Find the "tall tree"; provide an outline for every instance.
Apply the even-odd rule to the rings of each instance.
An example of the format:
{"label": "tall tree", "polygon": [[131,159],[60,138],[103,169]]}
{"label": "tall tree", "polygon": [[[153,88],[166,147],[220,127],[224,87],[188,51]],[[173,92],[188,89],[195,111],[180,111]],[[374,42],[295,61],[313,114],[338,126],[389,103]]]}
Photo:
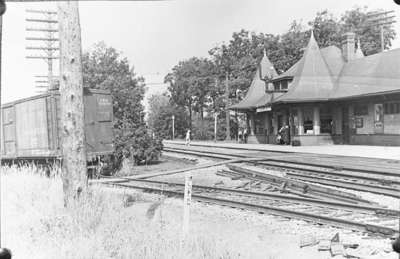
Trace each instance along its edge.
{"label": "tall tree", "polygon": [[[342,32],[349,31],[354,31],[360,40],[361,44],[361,48],[365,55],[371,55],[380,52],[381,50],[380,30],[379,26],[374,26],[367,21],[368,8],[366,7],[356,7],[351,10],[347,11],[342,15],[341,20]],[[385,26],[384,35],[384,43],[385,49],[391,48],[391,41],[395,38],[396,34],[392,24],[389,26]],[[385,11],[380,9],[375,11]]]}
{"label": "tall tree", "polygon": [[185,61],[181,61],[178,65],[173,68],[171,73],[166,76],[164,80],[166,82],[170,85],[168,89],[171,95],[171,100],[175,105],[186,107],[189,113],[190,129],[193,116],[193,111],[200,113],[202,118],[207,101],[209,90],[214,81],[211,62],[205,59],[196,58],[192,58]]}
{"label": "tall tree", "polygon": [[313,31],[320,48],[329,46],[334,45],[340,48],[341,46],[341,41],[343,28],[338,19],[334,17],[334,15],[326,10],[318,12],[313,20],[308,23],[311,28],[313,28]]}

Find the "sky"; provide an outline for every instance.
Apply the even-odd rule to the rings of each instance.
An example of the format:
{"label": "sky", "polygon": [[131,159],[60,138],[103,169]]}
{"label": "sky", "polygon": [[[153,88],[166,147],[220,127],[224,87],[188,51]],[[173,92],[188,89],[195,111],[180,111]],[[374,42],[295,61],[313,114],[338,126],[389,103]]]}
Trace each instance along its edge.
{"label": "sky", "polygon": [[[145,77],[148,87],[147,97],[155,93],[164,91],[167,87],[162,84],[165,74],[180,61],[194,56],[206,57],[209,49],[223,42],[228,42],[233,32],[238,31],[243,28],[250,31],[277,34],[281,34],[288,30],[290,23],[294,20],[301,20],[305,23],[313,19],[318,11],[327,10],[337,16],[356,6],[367,6],[371,10],[382,8],[386,10],[395,10],[395,15],[400,18],[400,7],[391,0],[306,0],[299,1],[277,0],[172,0],[168,1],[142,2],[115,2],[111,1],[101,2],[80,2],[80,15],[82,35],[82,51],[89,50],[97,42],[102,41],[122,52],[134,67],[137,74]],[[25,9],[56,10],[56,4],[50,3],[8,3],[6,12],[3,19],[2,102],[7,102],[37,94],[38,90],[35,86],[35,75],[47,75],[47,64],[41,60],[29,60],[24,57],[31,54],[25,47],[33,44],[26,42],[25,37],[30,35],[25,30],[27,24],[25,20],[28,16]],[[395,39],[392,49],[400,47],[400,36]],[[400,21],[394,25],[396,32],[400,34]]]}

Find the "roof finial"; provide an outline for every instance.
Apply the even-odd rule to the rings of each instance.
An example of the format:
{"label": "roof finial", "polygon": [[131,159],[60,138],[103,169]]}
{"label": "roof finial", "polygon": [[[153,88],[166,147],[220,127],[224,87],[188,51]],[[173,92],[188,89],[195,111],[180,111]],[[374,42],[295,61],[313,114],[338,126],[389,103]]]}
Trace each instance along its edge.
{"label": "roof finial", "polygon": [[311,38],[314,38],[313,29],[315,28],[312,28],[311,31]]}
{"label": "roof finial", "polygon": [[266,54],[266,48],[263,48],[263,53],[264,57],[268,56]]}

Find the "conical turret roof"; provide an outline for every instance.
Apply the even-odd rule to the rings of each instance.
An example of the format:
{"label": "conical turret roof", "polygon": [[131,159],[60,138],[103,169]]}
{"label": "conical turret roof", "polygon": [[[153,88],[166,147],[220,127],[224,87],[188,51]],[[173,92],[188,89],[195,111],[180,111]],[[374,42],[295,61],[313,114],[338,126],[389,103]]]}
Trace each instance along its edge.
{"label": "conical turret roof", "polygon": [[265,91],[265,85],[266,87],[265,81],[261,80],[267,77],[269,78],[274,77],[278,75],[272,64],[264,51],[263,57],[261,60],[254,76],[251,84],[243,100],[232,106],[228,108],[233,109],[253,109],[259,106],[260,101],[265,99],[265,100],[269,99],[264,95],[269,95]]}
{"label": "conical turret roof", "polygon": [[293,76],[293,82],[292,82],[288,92],[281,97],[278,101],[287,102],[310,101],[315,101],[328,99],[330,93],[334,87],[333,76],[326,62],[312,33],[311,32],[311,37],[303,56],[298,63],[296,70]]}

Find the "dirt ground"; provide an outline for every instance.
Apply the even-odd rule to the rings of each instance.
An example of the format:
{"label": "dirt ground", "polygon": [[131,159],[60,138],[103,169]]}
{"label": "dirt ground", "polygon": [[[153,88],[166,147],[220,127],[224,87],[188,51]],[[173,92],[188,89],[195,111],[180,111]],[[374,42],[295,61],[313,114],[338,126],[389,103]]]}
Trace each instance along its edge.
{"label": "dirt ground", "polygon": [[[235,257],[248,258],[296,258],[300,259],[343,258],[339,256],[332,257],[329,252],[319,252],[317,246],[300,248],[299,244],[304,235],[314,236],[317,240],[324,239],[331,239],[336,233],[340,233],[340,237],[343,242],[359,244],[358,249],[347,249],[348,254],[356,255],[361,258],[394,259],[399,257],[391,249],[390,240],[370,237],[361,233],[325,226],[317,225],[297,220],[291,220],[276,216],[260,214],[253,212],[194,202],[191,208],[191,220],[190,227],[192,232],[212,235],[225,246],[229,247]],[[232,187],[241,184],[240,180],[233,181],[229,178],[216,175],[217,170],[227,169],[223,166],[193,171],[193,184],[210,185],[217,183],[226,187]],[[160,210],[163,218],[170,220],[181,220],[182,208],[182,200],[168,198]],[[157,177],[151,179],[158,180],[166,180],[179,183],[184,183],[184,173],[180,174]],[[205,159],[198,159],[198,164],[209,162]]]}
{"label": "dirt ground", "polygon": [[117,173],[117,175],[129,175],[142,174],[156,172],[160,172],[167,171],[194,166],[195,163],[190,161],[193,158],[184,159],[180,159],[180,156],[177,157],[172,154],[171,155],[162,155],[159,161],[147,165],[135,166],[124,164],[122,170]]}
{"label": "dirt ground", "polygon": [[[299,244],[303,235],[309,235],[314,236],[318,239],[331,239],[337,232],[344,243],[355,243],[361,245],[356,249],[347,249],[348,253],[360,256],[360,258],[377,259],[394,259],[398,256],[391,251],[390,241],[377,238],[373,238],[357,233],[331,227],[314,225],[302,221],[285,219],[285,218],[262,214],[230,208],[193,202],[191,207],[190,222],[190,232],[200,236],[206,235],[218,242],[217,246],[222,247],[230,251],[230,258],[251,258],[284,259],[294,258],[301,259],[344,258],[339,256],[332,257],[329,252],[319,252],[317,246],[300,248]],[[183,208],[181,199],[168,198],[156,213],[154,220],[171,221],[178,225],[182,220]],[[145,213],[147,206],[135,207],[135,205],[131,208],[138,213]],[[156,195],[149,195],[150,199],[158,199]]]}

